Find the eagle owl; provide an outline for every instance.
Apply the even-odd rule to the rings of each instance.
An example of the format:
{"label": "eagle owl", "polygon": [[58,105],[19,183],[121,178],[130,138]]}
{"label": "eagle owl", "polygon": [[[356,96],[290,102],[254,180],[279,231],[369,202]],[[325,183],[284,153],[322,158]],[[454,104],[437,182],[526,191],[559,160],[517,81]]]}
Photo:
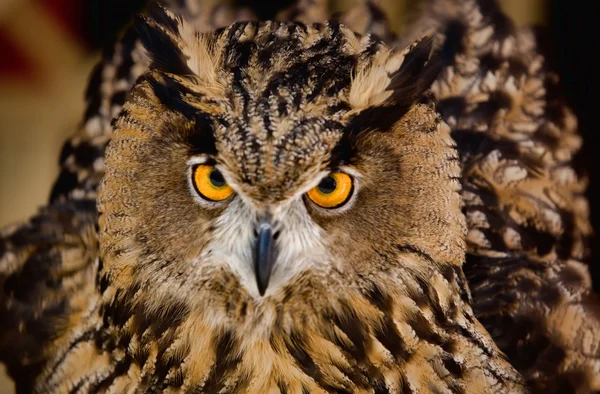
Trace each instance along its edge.
{"label": "eagle owl", "polygon": [[60,158],[61,170],[48,204],[27,222],[4,229],[0,241],[0,356],[21,393],[463,393],[590,392],[600,389],[600,305],[588,275],[590,227],[585,177],[575,171],[572,158],[582,143],[573,114],[563,103],[555,75],[547,67],[533,31],[515,27],[491,0],[426,0],[406,31],[395,35],[374,2],[360,2],[346,13],[331,15],[325,1],[302,1],[270,21],[257,21],[249,10],[204,5],[198,0],[151,5],[108,50],[91,76],[82,128],[65,143]]}

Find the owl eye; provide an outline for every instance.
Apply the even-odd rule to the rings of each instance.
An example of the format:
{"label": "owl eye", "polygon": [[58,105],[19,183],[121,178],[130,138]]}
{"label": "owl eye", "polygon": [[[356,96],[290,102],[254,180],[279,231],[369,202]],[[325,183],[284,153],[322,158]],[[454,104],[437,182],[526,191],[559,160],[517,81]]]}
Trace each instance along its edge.
{"label": "owl eye", "polygon": [[341,172],[334,172],[325,177],[318,185],[307,192],[308,197],[316,204],[324,208],[335,208],[339,207],[348,201],[353,189],[353,180],[349,175]]}
{"label": "owl eye", "polygon": [[199,195],[208,200],[213,201],[221,201],[226,199],[233,194],[233,190],[226,182],[221,172],[212,165],[201,164],[196,166],[193,170],[192,178],[195,189]]}

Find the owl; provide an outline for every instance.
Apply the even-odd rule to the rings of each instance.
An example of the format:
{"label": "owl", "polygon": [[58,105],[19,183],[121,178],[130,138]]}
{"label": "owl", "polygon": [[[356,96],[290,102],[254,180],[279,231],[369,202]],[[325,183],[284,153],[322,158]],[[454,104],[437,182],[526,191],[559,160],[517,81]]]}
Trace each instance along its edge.
{"label": "owl", "polygon": [[149,6],[106,52],[90,78],[85,115],[79,130],[66,142],[60,155],[61,170],[47,205],[26,222],[2,230],[0,241],[0,357],[21,393],[457,393],[595,392],[600,389],[600,299],[593,291],[588,268],[590,228],[585,176],[574,168],[573,158],[582,144],[574,115],[563,102],[555,74],[548,67],[533,30],[515,27],[492,0],[425,0],[406,30],[395,34],[374,1],[361,2],[343,14],[331,14],[326,1],[302,1],[268,21],[257,20],[249,10],[206,5],[198,0],[174,1]]}

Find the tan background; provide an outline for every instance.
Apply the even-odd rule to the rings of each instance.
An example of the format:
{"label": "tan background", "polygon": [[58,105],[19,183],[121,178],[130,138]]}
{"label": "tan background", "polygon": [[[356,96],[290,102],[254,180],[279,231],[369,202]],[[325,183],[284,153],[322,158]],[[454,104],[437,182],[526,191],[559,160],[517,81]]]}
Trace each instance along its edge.
{"label": "tan background", "polygon": [[[46,202],[53,181],[58,172],[57,161],[62,142],[76,127],[83,113],[83,95],[90,70],[99,57],[97,53],[89,54],[68,34],[47,15],[47,11],[34,0],[0,0],[0,26],[14,42],[25,48],[27,54],[41,69],[34,81],[7,78],[0,74],[0,227],[16,221],[24,220]],[[543,6],[547,0],[501,0],[503,7],[518,24],[544,21]],[[394,16],[400,16],[408,0],[382,0],[383,5],[387,12]],[[9,394],[14,392],[12,384],[0,369],[0,394]]]}

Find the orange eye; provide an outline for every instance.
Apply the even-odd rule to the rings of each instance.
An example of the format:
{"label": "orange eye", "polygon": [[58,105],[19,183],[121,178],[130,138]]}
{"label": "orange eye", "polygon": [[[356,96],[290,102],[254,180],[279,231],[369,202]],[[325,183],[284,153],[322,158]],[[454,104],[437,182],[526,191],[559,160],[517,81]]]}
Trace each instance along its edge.
{"label": "orange eye", "polygon": [[347,174],[339,172],[335,172],[330,174],[326,177],[315,187],[308,191],[307,195],[314,203],[324,208],[336,208],[347,202],[351,194],[353,187],[353,179]]}
{"label": "orange eye", "polygon": [[226,199],[233,194],[233,190],[226,182],[221,172],[212,165],[198,165],[193,170],[193,183],[196,190],[201,196],[210,201],[221,201]]}

